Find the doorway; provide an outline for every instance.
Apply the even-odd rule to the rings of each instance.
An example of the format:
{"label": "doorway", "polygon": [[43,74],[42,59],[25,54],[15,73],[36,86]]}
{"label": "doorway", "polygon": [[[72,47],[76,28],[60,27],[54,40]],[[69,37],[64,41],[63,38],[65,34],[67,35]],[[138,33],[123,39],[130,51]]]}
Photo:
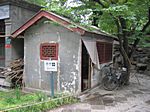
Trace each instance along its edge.
{"label": "doorway", "polygon": [[91,60],[87,50],[83,42],[82,43],[82,60],[81,75],[81,92],[82,92],[90,88],[91,88]]}

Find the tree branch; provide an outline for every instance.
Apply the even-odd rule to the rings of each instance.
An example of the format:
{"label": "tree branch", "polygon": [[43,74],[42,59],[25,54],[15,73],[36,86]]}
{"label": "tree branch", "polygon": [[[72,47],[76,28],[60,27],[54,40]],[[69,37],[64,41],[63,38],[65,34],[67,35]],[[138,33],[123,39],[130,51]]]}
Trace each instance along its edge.
{"label": "tree branch", "polygon": [[124,18],[120,16],[119,19],[119,23],[120,21],[122,31],[123,41],[123,45],[124,49],[128,56],[129,53],[128,46],[127,30],[126,32],[127,27],[126,22]]}

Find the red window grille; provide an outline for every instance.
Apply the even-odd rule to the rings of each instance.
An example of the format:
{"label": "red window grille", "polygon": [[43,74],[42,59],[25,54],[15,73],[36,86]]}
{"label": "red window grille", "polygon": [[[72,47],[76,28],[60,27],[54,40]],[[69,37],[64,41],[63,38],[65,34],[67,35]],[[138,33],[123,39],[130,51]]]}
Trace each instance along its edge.
{"label": "red window grille", "polygon": [[96,43],[98,52],[99,60],[100,63],[104,63],[108,62],[112,60],[112,43],[102,42],[98,42]]}
{"label": "red window grille", "polygon": [[40,46],[40,56],[41,60],[47,60],[51,59],[54,60],[58,60],[58,43],[42,43]]}

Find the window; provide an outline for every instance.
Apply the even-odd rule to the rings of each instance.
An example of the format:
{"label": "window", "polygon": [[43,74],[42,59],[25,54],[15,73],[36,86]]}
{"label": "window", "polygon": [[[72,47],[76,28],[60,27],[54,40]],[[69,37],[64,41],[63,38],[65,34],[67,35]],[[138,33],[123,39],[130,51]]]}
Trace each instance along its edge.
{"label": "window", "polygon": [[40,46],[40,56],[41,60],[46,60],[50,59],[54,60],[58,60],[58,43],[42,43]]}
{"label": "window", "polygon": [[112,43],[102,42],[98,42],[96,43],[98,52],[99,60],[100,63],[104,63],[108,62],[112,60]]}

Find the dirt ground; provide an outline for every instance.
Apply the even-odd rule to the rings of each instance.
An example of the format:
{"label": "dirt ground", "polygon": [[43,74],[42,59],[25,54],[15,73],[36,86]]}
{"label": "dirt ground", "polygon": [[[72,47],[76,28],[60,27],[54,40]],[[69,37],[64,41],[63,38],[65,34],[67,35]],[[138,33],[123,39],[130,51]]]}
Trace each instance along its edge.
{"label": "dirt ground", "polygon": [[150,76],[148,76],[141,74],[136,74],[140,82],[140,85],[137,80],[137,79],[133,74],[130,81],[130,85],[122,87],[117,90],[112,91],[108,91],[104,90],[101,86],[97,87],[83,95],[81,97],[85,98],[84,99],[82,102],[70,105],[65,106],[55,109],[48,111],[49,112],[150,112]]}

